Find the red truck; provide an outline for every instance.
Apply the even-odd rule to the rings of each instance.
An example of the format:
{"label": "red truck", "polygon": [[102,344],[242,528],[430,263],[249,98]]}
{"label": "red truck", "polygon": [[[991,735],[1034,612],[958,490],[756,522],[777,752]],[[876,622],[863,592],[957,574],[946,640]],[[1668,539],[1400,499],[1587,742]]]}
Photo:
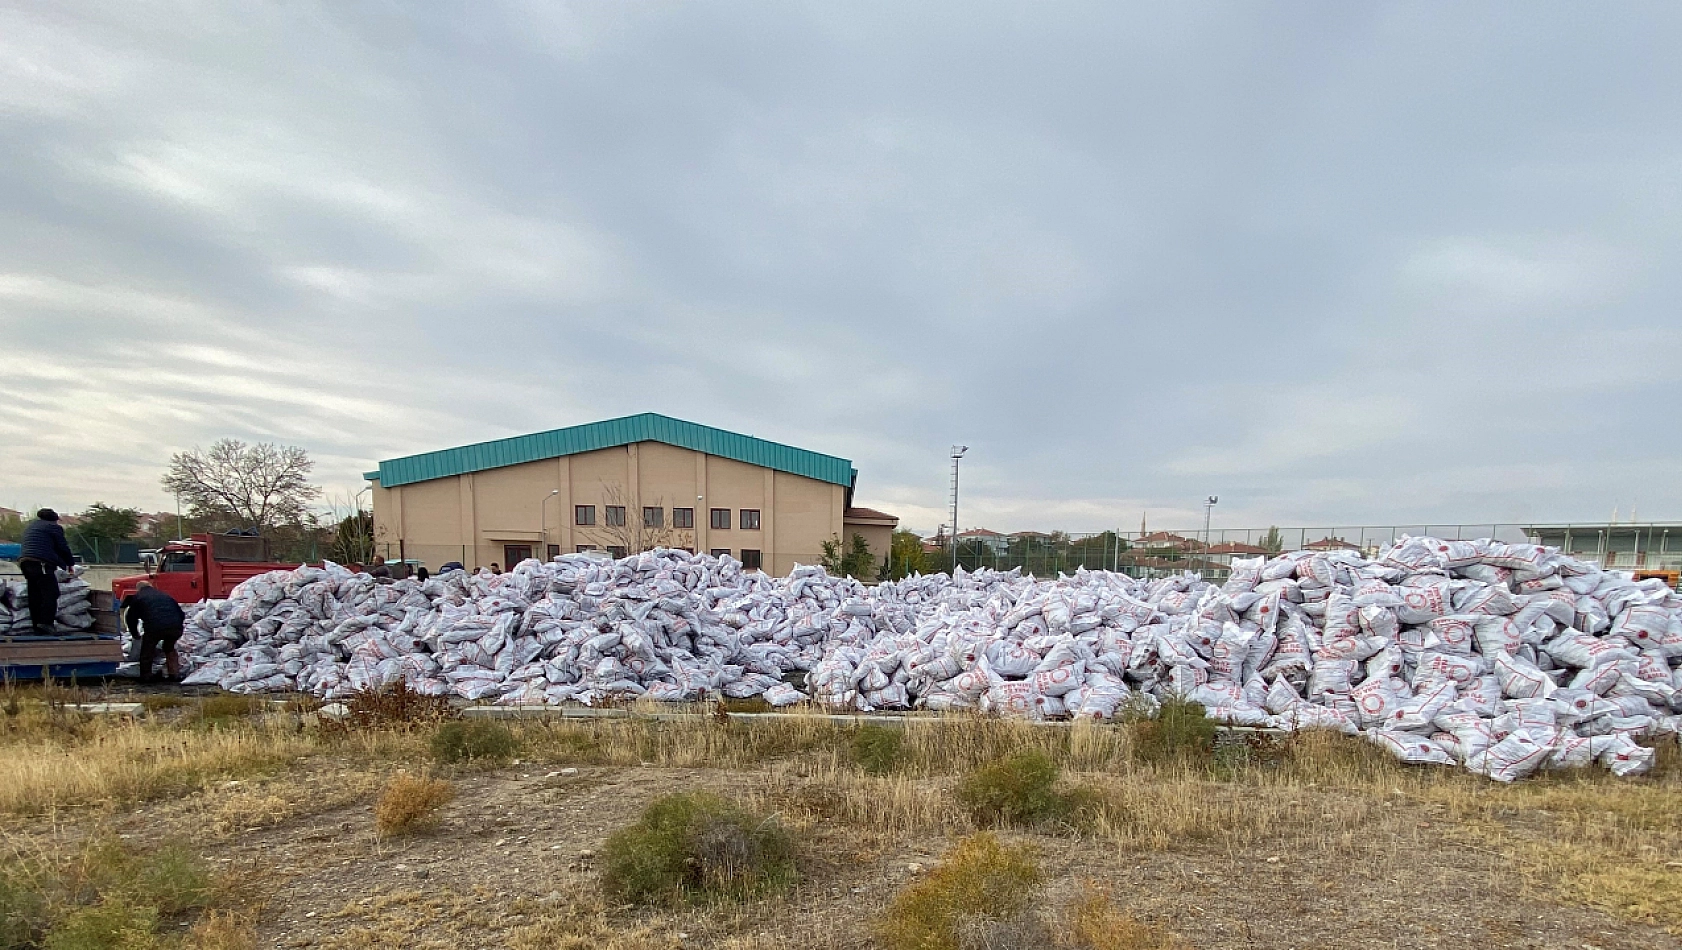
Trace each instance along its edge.
{"label": "red truck", "polygon": [[153,586],[183,604],[195,603],[207,599],[223,599],[242,581],[270,571],[295,569],[299,564],[270,561],[266,539],[253,536],[211,534],[194,534],[190,540],[171,542],[158,551],[156,564],[148,566],[148,573],[119,578],[112,582],[113,603],[120,605],[122,598],[133,592],[140,581],[149,580]]}

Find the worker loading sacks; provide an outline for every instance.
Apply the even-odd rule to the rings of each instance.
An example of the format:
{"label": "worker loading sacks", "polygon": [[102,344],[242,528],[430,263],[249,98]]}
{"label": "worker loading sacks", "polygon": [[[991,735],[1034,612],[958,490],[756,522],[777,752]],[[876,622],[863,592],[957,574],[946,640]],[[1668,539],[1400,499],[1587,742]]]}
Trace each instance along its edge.
{"label": "worker loading sacks", "polygon": [[335,566],[270,572],[240,584],[228,600],[193,605],[180,644],[190,683],[217,684],[238,692],[301,691],[332,699],[399,680],[424,693],[506,704],[596,702],[612,699],[696,700],[715,693],[787,706],[805,700],[850,710],[968,710],[1021,718],[1113,717],[1120,711],[1147,711],[1169,696],[1194,701],[1225,723],[1282,729],[1327,728],[1365,735],[1407,762],[1455,764],[1506,782],[1544,768],[1601,764],[1623,775],[1650,769],[1654,751],[1636,740],[1677,740],[1682,648],[1682,600],[1659,580],[1639,581],[1536,545],[1405,538],[1371,560],[1350,551],[1302,552],[1238,562],[1222,587],[1188,574],[1152,581],[1086,569],[1050,581],[991,571],[913,577],[872,587],[806,565],[779,579],[745,569],[733,559],[661,549],[613,561],[584,553],[524,562],[505,574],[452,572],[425,580],[382,581]]}

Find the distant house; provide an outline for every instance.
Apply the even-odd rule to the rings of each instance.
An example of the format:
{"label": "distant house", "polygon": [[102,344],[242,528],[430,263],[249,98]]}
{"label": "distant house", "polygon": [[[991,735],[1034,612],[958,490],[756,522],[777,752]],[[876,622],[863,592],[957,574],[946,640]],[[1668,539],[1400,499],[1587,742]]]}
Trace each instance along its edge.
{"label": "distant house", "polygon": [[1234,558],[1270,557],[1273,552],[1258,546],[1244,543],[1232,542],[1223,542],[1211,546],[1206,553],[1209,560],[1230,567]]}
{"label": "distant house", "polygon": [[1132,544],[1136,548],[1151,550],[1168,550],[1183,552],[1202,549],[1202,541],[1167,532],[1153,532],[1141,536]]}
{"label": "distant house", "polygon": [[1052,536],[1047,533],[1035,531],[1022,531],[1013,533],[1007,536],[1007,542],[1013,543],[1020,542],[1029,547],[1046,545],[1051,541]]}
{"label": "distant house", "polygon": [[995,554],[1004,554],[1008,552],[1009,540],[1006,535],[983,528],[976,528],[960,532],[956,536],[960,545],[967,542],[978,543],[983,547]]}
{"label": "distant house", "polygon": [[1303,550],[1320,552],[1343,551],[1361,552],[1363,549],[1358,545],[1335,537],[1327,537],[1305,544]]}

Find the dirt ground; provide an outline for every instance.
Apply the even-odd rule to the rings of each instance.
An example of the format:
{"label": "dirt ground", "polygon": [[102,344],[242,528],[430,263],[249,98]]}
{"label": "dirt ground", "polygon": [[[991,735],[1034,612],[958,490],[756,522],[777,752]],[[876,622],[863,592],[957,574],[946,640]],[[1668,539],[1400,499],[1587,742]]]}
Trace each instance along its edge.
{"label": "dirt ground", "polygon": [[[317,763],[282,780],[231,783],[214,793],[139,808],[112,818],[113,829],[139,844],[183,837],[264,898],[259,934],[262,947],[302,948],[590,946],[589,932],[635,936],[633,947],[871,947],[870,921],[898,890],[935,862],[954,839],[937,835],[899,839],[825,821],[809,826],[802,883],[790,897],[722,912],[654,912],[602,906],[595,858],[609,833],[632,822],[648,800],[668,792],[697,789],[747,795],[763,777],[750,772],[642,767],[515,767],[455,776],[458,795],[434,833],[382,842],[372,832],[374,777]],[[1383,823],[1385,840],[1354,848],[1221,847],[1193,842],[1167,851],[1129,851],[1098,837],[1009,835],[1036,844],[1048,881],[1046,898],[1055,903],[1087,879],[1108,887],[1118,904],[1202,948],[1572,948],[1576,950],[1654,950],[1682,945],[1665,931],[1562,902],[1557,892],[1513,872],[1506,857],[1456,837],[1431,806],[1397,800]]]}

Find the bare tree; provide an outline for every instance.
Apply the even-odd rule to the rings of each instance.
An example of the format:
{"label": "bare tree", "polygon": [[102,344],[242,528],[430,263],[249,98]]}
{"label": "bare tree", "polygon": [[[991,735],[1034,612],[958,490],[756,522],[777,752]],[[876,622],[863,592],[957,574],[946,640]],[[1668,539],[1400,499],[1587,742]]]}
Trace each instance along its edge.
{"label": "bare tree", "polygon": [[604,548],[622,548],[627,556],[660,547],[693,549],[695,535],[692,529],[681,529],[671,526],[672,510],[665,507],[663,498],[656,498],[649,507],[660,510],[659,522],[650,524],[642,509],[632,510],[625,502],[621,489],[617,486],[609,486],[604,482],[602,486],[606,507],[620,508],[624,513],[623,524],[612,524],[605,509],[597,525],[579,528],[577,533],[588,543],[592,543]]}
{"label": "bare tree", "polygon": [[205,452],[194,450],[175,454],[161,484],[165,491],[180,495],[194,515],[226,519],[260,533],[277,525],[301,523],[308,513],[308,505],[321,491],[306,480],[314,464],[302,448],[266,443],[250,445],[235,439],[220,439]]}

